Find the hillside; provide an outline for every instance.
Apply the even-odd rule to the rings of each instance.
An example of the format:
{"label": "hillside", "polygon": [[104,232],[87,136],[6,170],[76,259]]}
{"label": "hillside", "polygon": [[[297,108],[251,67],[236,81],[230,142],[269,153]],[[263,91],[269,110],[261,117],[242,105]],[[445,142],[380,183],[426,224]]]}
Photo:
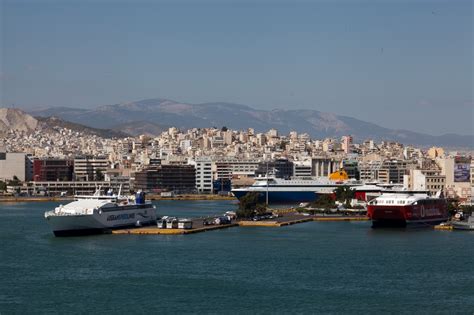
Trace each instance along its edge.
{"label": "hillside", "polygon": [[312,110],[258,110],[246,105],[223,103],[187,104],[164,99],[148,99],[135,102],[101,106],[94,109],[53,108],[31,112],[36,116],[55,115],[69,121],[98,128],[107,128],[114,129],[121,126],[128,126],[126,132],[132,134],[157,134],[156,126],[174,126],[184,129],[199,127],[226,126],[233,129],[239,129],[254,128],[260,132],[275,128],[284,134],[292,130],[309,133],[313,138],[338,137],[349,134],[353,135],[357,142],[366,139],[398,141],[406,144],[474,147],[474,136],[451,135],[435,136],[404,130],[396,130],[383,127],[375,124],[350,117]]}
{"label": "hillside", "polygon": [[120,138],[130,136],[122,131],[94,128],[75,123],[69,122],[57,117],[34,117],[18,109],[6,108],[0,108],[0,136],[11,130],[22,131],[22,132],[31,133],[35,131],[45,132],[47,133],[56,132],[55,128],[58,127],[65,128],[91,135],[96,135],[105,138]]}

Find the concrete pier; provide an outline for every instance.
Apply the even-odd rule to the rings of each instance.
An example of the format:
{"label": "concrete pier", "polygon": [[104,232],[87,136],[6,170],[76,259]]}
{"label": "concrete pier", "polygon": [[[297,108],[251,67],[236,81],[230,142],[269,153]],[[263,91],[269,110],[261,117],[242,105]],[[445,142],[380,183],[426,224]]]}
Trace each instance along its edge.
{"label": "concrete pier", "polygon": [[205,226],[196,228],[186,229],[173,229],[159,228],[155,226],[149,227],[143,227],[139,228],[127,229],[114,230],[110,233],[115,234],[124,234],[147,235],[179,235],[196,233],[227,228],[238,226],[238,223],[230,223],[232,224],[219,225]]}
{"label": "concrete pier", "polygon": [[174,228],[170,229],[166,228],[159,228],[156,226],[152,226],[115,230],[111,231],[111,234],[124,234],[147,235],[179,235],[190,234],[221,229],[239,226],[240,227],[282,227],[302,223],[314,221],[320,222],[339,221],[365,221],[370,219],[365,216],[333,216],[329,215],[325,216],[315,215],[304,215],[294,212],[292,213],[286,213],[276,218],[265,220],[256,221],[250,220],[236,220],[229,224],[215,225],[205,225],[206,218],[196,218],[192,220],[193,224],[192,223],[193,228],[187,229],[180,229]]}

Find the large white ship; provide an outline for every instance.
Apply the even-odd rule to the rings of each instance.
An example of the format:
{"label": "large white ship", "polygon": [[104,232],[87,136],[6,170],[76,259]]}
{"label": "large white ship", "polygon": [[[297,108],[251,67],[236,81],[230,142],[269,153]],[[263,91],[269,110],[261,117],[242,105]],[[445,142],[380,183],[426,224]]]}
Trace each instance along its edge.
{"label": "large white ship", "polygon": [[54,210],[45,212],[44,216],[51,227],[55,236],[80,235],[100,233],[106,230],[119,228],[136,225],[149,224],[156,222],[156,217],[155,206],[149,201],[145,201],[145,194],[140,192],[133,198],[117,195],[112,195],[110,191],[108,195],[100,195],[99,191],[91,196],[76,196],[74,201],[68,204],[58,206]]}
{"label": "large white ship", "polygon": [[294,178],[290,179],[284,179],[272,177],[257,177],[255,182],[253,185],[243,188],[232,189],[232,193],[239,199],[246,195],[247,193],[256,192],[259,196],[259,202],[265,202],[268,197],[268,203],[291,203],[310,202],[316,200],[319,196],[332,194],[337,187],[344,186],[352,187],[361,185],[360,181],[352,180],[345,180],[335,181],[325,177]]}

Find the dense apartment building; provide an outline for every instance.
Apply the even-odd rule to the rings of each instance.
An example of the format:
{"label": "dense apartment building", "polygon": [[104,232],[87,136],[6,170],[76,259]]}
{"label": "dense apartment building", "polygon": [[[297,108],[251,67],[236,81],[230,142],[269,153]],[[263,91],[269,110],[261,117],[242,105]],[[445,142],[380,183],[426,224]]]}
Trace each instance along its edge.
{"label": "dense apartment building", "polygon": [[433,195],[440,191],[444,191],[445,187],[446,176],[442,175],[440,170],[426,170],[410,169],[404,177],[404,187],[408,190],[423,191],[427,191]]}
{"label": "dense apartment building", "polygon": [[383,183],[390,183],[399,184],[404,183],[404,175],[406,175],[409,169],[414,168],[412,163],[404,160],[388,159],[383,161],[377,161],[363,162],[359,163],[360,179],[366,181],[377,181]]}
{"label": "dense apartment building", "polygon": [[382,164],[378,171],[378,175],[377,178],[379,182],[386,183],[403,183],[404,177],[407,171],[407,162],[403,160],[385,160]]}

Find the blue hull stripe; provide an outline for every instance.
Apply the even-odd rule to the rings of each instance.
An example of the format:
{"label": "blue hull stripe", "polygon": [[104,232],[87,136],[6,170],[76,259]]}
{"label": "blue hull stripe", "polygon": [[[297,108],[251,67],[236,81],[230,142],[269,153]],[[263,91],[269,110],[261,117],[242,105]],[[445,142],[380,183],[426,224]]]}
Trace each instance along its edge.
{"label": "blue hull stripe", "polygon": [[[309,202],[317,200],[317,193],[309,191],[307,192],[282,191],[276,192],[269,191],[268,194],[269,203],[292,203]],[[243,191],[233,191],[234,195],[239,199],[249,192]],[[266,192],[259,192],[259,202],[265,203],[266,199]]]}

